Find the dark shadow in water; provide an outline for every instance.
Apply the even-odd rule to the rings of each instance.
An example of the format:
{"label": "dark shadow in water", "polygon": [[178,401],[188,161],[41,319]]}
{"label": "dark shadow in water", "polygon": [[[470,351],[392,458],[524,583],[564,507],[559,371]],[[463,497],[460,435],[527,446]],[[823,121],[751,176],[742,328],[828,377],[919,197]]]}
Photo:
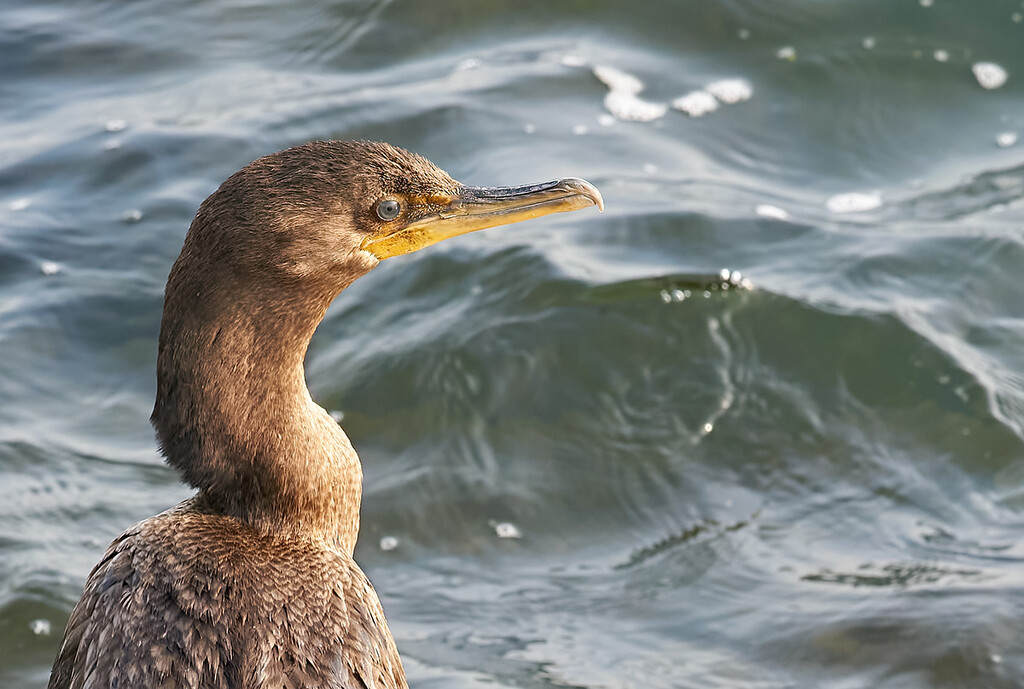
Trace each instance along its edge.
{"label": "dark shadow in water", "polygon": [[985,576],[981,570],[958,570],[919,564],[890,564],[877,568],[871,564],[861,565],[859,572],[837,572],[830,569],[824,569],[817,573],[802,576],[801,581],[850,585],[854,587],[870,586],[875,587],[905,587],[938,583],[951,579],[964,578],[977,580]]}
{"label": "dark shadow in water", "polygon": [[749,519],[726,524],[722,523],[715,519],[707,518],[680,532],[667,537],[653,544],[634,551],[626,562],[617,565],[613,568],[617,570],[627,569],[643,563],[678,546],[693,542],[705,535],[712,537],[738,531],[746,527],[759,516],[759,511],[751,515]]}

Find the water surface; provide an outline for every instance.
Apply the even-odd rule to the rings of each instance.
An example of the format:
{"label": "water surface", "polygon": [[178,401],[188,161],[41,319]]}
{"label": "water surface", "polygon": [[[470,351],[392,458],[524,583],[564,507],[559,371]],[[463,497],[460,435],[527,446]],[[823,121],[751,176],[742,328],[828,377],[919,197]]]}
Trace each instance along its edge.
{"label": "water surface", "polygon": [[[44,687],[62,631],[88,572],[114,535],[189,495],[158,456],[149,424],[163,284],[196,207],[226,176],[257,156],[314,138],[381,138],[425,154],[467,184],[515,184],[569,175],[589,178],[603,190],[608,211],[571,214],[473,235],[385,263],[338,298],[310,348],[306,374],[315,399],[339,417],[364,459],[366,482],[359,559],[380,593],[414,687],[1010,688],[1024,684],[1024,19],[1019,0],[599,2],[90,2],[11,0],[0,12],[0,504],[0,687]],[[671,108],[647,122],[622,119],[645,109],[609,111],[597,67],[611,67],[641,82],[631,96],[656,107],[725,79],[742,79],[751,96],[695,118]],[[984,89],[971,69],[992,62],[1008,76],[998,88]]]}

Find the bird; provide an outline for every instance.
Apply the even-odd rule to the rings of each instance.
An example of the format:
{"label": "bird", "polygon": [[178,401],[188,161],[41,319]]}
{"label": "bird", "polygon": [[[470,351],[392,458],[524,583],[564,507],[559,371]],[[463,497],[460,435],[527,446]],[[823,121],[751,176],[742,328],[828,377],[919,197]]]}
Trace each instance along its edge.
{"label": "bird", "polygon": [[163,457],[196,492],[181,504],[137,524],[115,538],[88,577],[82,597],[72,612],[48,684],[50,689],[147,688],[243,689],[406,688],[402,663],[375,590],[352,557],[359,529],[362,473],[359,457],[339,424],[310,398],[303,367],[307,345],[330,304],[346,287],[387,258],[408,254],[457,235],[559,212],[604,206],[599,190],[578,177],[514,187],[474,187],[461,184],[425,158],[381,141],[314,141],[259,158],[231,176],[201,204],[167,280],[158,348],[156,399],[151,419]]}

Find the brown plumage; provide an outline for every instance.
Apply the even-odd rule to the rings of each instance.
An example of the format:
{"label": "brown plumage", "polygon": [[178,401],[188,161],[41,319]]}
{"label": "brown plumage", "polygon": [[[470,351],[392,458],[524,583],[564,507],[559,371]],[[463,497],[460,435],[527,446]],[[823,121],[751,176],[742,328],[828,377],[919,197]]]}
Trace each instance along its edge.
{"label": "brown plumage", "polygon": [[206,689],[249,688],[405,688],[404,671],[375,591],[351,557],[358,533],[361,480],[360,462],[343,430],[308,396],[302,363],[308,343],[333,298],[384,258],[415,250],[456,234],[602,202],[595,188],[574,178],[519,188],[466,188],[423,158],[387,144],[368,142],[316,142],[261,158],[232,176],[202,204],[168,280],[159,347],[156,402],[152,418],[165,458],[198,493],[193,498],[126,531],[113,542],[88,578],[82,598],[72,613],[49,683],[51,689],[192,687]]}

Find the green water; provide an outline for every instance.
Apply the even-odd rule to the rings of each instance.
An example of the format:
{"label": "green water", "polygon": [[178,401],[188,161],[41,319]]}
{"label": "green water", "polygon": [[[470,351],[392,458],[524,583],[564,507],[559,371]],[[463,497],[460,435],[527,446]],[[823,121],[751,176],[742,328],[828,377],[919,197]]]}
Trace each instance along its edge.
{"label": "green water", "polygon": [[[338,415],[362,456],[366,480],[358,558],[380,593],[413,687],[1012,688],[1024,684],[1024,6],[1019,0],[711,0],[680,2],[90,2],[10,0],[0,10],[0,688],[42,687],[84,578],[114,535],[189,495],[159,458],[149,424],[163,283],[197,206],[226,176],[259,155],[314,138],[381,138],[422,153],[467,184],[516,184],[574,174],[600,186],[608,207],[471,235],[383,264],[340,296],[311,345],[306,374],[314,399]],[[625,121],[610,114],[598,66],[613,67],[643,82],[639,98],[657,106],[724,79],[742,79],[751,96],[694,119],[672,108],[651,122]],[[971,68],[991,61],[1009,77],[998,88],[984,89]],[[721,270],[738,271],[751,285],[723,289]]]}

